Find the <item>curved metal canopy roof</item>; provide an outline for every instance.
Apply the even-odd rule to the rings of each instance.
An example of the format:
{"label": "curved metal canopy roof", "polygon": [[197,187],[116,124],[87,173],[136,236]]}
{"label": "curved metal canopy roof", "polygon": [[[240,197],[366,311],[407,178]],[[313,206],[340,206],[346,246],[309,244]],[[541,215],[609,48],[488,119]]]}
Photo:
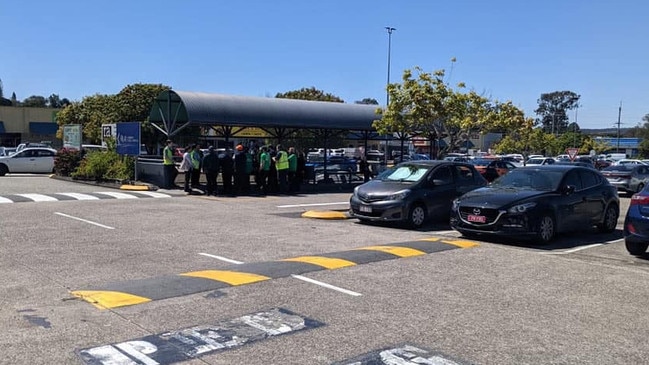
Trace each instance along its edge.
{"label": "curved metal canopy roof", "polygon": [[149,119],[156,127],[170,137],[188,125],[209,125],[275,128],[324,129],[363,131],[374,131],[372,124],[374,120],[380,119],[380,115],[376,114],[377,105],[351,104],[276,98],[267,98],[168,90],[161,93],[156,99],[152,108]]}

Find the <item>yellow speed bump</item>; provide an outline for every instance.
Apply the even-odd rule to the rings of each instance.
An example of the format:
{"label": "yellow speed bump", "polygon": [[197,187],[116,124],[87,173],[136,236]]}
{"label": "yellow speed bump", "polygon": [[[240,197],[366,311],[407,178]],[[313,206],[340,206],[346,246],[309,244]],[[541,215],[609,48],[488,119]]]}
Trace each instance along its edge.
{"label": "yellow speed bump", "polygon": [[454,239],[447,239],[438,237],[436,238],[431,238],[421,239],[421,241],[429,241],[434,242],[438,241],[444,243],[459,247],[460,248],[470,248],[480,246],[478,242],[468,240]]}
{"label": "yellow speed bump", "polygon": [[230,271],[216,270],[205,270],[203,271],[198,271],[179,274],[182,276],[194,277],[220,281],[234,286],[253,283],[270,279],[272,278],[252,273],[247,273]]}
{"label": "yellow speed bump", "polygon": [[391,254],[400,257],[408,257],[424,255],[427,253],[416,249],[406,247],[390,246],[369,246],[367,247],[362,247],[355,250],[368,250],[379,251]]}
{"label": "yellow speed bump", "polygon": [[298,257],[280,260],[283,261],[302,262],[317,265],[323,267],[327,269],[334,269],[357,265],[355,263],[347,260],[336,258],[332,258],[316,256],[301,256],[303,257]]}
{"label": "yellow speed bump", "polygon": [[349,215],[345,212],[341,211],[306,211],[300,216],[304,218],[325,219],[348,219]]}
{"label": "yellow speed bump", "polygon": [[114,308],[123,306],[127,306],[149,302],[151,299],[139,296],[121,292],[111,291],[79,290],[81,291],[72,291],[71,294],[76,297],[78,297],[92,304],[96,307],[102,309]]}
{"label": "yellow speed bump", "polygon": [[133,185],[125,184],[120,186],[120,190],[142,191],[146,191],[150,190],[148,185]]}

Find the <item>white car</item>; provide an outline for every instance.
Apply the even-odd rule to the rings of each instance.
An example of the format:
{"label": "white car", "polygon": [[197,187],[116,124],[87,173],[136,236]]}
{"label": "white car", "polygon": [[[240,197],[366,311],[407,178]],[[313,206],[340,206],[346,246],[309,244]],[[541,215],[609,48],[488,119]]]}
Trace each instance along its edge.
{"label": "white car", "polygon": [[57,152],[55,149],[40,147],[36,147],[32,148],[28,147],[20,151],[8,156],[0,157],[0,176],[4,176],[8,173],[52,173],[54,170],[54,159]]}
{"label": "white car", "polygon": [[645,165],[645,162],[641,161],[643,160],[633,159],[621,159],[612,164],[615,165]]}
{"label": "white car", "polygon": [[525,166],[533,166],[548,165],[553,164],[557,161],[553,158],[549,157],[533,157],[535,158],[530,158],[526,161]]}

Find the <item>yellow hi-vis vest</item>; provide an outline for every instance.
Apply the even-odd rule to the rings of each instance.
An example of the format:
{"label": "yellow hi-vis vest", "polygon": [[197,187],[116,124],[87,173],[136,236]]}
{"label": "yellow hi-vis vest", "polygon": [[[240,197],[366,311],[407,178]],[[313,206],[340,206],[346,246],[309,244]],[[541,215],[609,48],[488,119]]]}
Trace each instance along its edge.
{"label": "yellow hi-vis vest", "polygon": [[276,169],[279,170],[284,170],[289,168],[289,164],[287,154],[285,151],[279,151],[277,155],[278,156],[276,165]]}
{"label": "yellow hi-vis vest", "polygon": [[172,148],[171,148],[167,146],[167,147],[164,148],[163,153],[163,164],[166,165],[174,165],[173,156]]}

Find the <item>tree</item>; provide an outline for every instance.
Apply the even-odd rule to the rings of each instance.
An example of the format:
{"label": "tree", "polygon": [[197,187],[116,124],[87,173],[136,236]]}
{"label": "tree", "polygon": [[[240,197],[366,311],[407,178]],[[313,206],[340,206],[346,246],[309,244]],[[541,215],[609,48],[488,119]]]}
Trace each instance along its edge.
{"label": "tree", "polygon": [[156,139],[159,135],[156,130],[149,122],[149,116],[155,99],[161,92],[172,89],[168,86],[159,84],[135,84],[124,87],[117,95],[120,108],[121,121],[137,121],[142,122],[141,128],[142,142],[149,147],[163,141]]}
{"label": "tree", "polygon": [[[342,145],[343,139],[340,134],[336,135],[332,135],[330,131],[320,130],[322,131],[314,131],[294,130],[285,135],[278,134],[278,139],[281,140],[289,136],[292,140],[288,142],[293,144],[299,149],[304,149],[308,147],[318,146],[322,146],[326,148],[328,144],[335,144]],[[344,100],[337,96],[317,89],[314,87],[310,87],[276,94],[276,98],[296,99],[303,100],[316,101],[335,102],[344,103]]]}
{"label": "tree", "polygon": [[42,96],[32,95],[22,101],[21,106],[26,107],[38,107],[43,108],[47,107],[47,102],[46,98]]}
{"label": "tree", "polygon": [[48,97],[48,101],[47,106],[50,108],[62,108],[66,106],[68,104],[70,104],[70,101],[66,98],[61,99],[58,94],[52,94]]}
{"label": "tree", "polygon": [[0,106],[11,106],[12,104],[11,100],[7,99],[3,97],[3,86],[1,78],[0,81]]}
{"label": "tree", "polygon": [[556,91],[549,93],[543,93],[537,101],[539,105],[535,112],[539,117],[537,120],[542,126],[545,132],[553,134],[557,133],[560,134],[565,132],[568,127],[568,120],[567,111],[575,108],[579,106],[580,95],[570,91]]}
{"label": "tree", "polygon": [[417,66],[415,76],[411,70],[405,70],[402,79],[402,83],[388,84],[390,102],[386,109],[378,109],[377,113],[382,115],[382,119],[375,120],[373,124],[379,133],[396,135],[402,140],[410,136],[419,135],[425,136],[431,141],[444,137],[448,145],[440,151],[441,155],[460,148],[471,133],[507,130],[523,125],[525,121],[524,113],[510,102],[501,103],[490,99],[473,91],[463,92],[464,83],[458,84],[458,91],[451,88],[444,80],[444,70],[427,73]]}
{"label": "tree", "polygon": [[283,93],[277,93],[275,97],[278,98],[296,99],[305,100],[318,101],[337,102],[344,103],[344,100],[332,94],[324,92],[315,88],[314,86],[310,88],[303,88],[299,90],[290,91]]}
{"label": "tree", "polygon": [[365,98],[359,101],[355,101],[355,104],[375,105],[379,105],[379,104],[377,100],[373,98]]}

